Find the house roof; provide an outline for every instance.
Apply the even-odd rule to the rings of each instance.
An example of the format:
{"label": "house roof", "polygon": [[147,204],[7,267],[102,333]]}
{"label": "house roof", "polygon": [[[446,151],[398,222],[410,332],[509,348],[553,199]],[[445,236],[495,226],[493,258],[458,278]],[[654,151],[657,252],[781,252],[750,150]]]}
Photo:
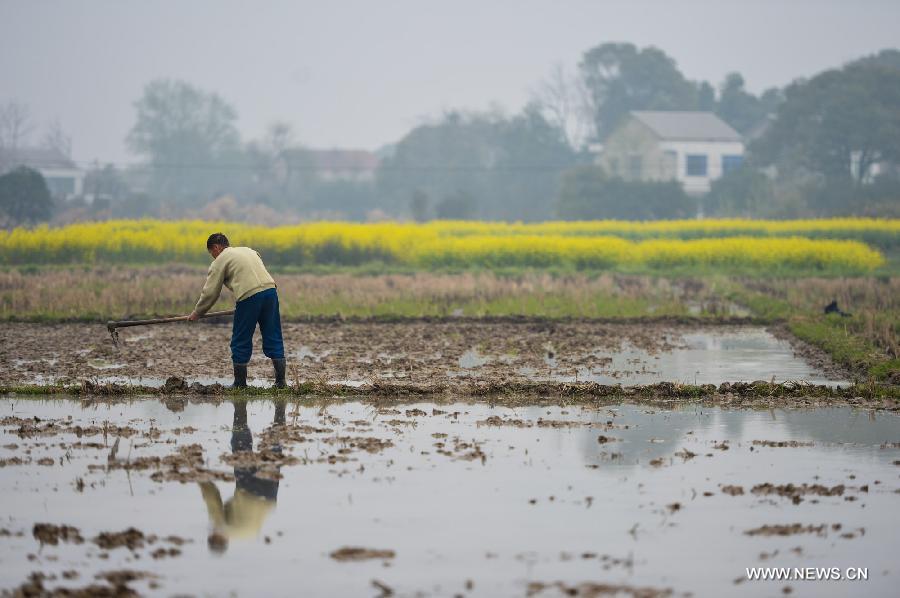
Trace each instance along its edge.
{"label": "house roof", "polygon": [[650,129],[660,138],[666,140],[714,141],[742,141],[741,135],[712,112],[692,111],[632,111],[631,115]]}
{"label": "house roof", "polygon": [[20,147],[13,152],[4,160],[13,167],[24,166],[37,170],[58,169],[78,169],[77,165],[69,158],[59,150],[55,148],[31,147]]}

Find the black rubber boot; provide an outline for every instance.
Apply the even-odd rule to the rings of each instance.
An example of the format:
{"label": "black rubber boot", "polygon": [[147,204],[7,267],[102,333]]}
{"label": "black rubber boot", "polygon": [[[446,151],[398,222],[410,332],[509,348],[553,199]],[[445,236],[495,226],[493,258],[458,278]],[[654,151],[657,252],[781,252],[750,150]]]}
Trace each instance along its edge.
{"label": "black rubber boot", "polygon": [[286,359],[282,358],[278,359],[273,358],[272,361],[275,372],[275,381],[274,388],[286,388]]}
{"label": "black rubber boot", "polygon": [[286,421],[286,416],[285,412],[286,406],[286,400],[282,399],[275,399],[275,411],[274,416],[273,425],[285,425]]}
{"label": "black rubber boot", "polygon": [[234,381],[231,388],[247,388],[247,370],[248,364],[241,364],[233,363],[234,377]]}

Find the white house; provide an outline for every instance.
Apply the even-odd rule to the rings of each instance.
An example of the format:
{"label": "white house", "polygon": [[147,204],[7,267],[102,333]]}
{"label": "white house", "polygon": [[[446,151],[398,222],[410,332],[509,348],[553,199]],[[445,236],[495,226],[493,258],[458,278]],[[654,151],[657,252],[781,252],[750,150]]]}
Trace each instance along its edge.
{"label": "white house", "polygon": [[22,166],[28,167],[41,173],[45,180],[51,195],[61,199],[69,199],[83,195],[85,172],[59,150],[52,148],[23,147],[3,156],[3,166],[0,170],[9,171]]}
{"label": "white house", "polygon": [[700,195],[710,190],[710,182],[741,165],[744,153],[744,145],[741,135],[711,112],[688,111],[633,111],[605,140],[603,144],[590,147],[597,155],[596,161],[611,175],[637,181],[655,181],[678,180],[688,194]]}

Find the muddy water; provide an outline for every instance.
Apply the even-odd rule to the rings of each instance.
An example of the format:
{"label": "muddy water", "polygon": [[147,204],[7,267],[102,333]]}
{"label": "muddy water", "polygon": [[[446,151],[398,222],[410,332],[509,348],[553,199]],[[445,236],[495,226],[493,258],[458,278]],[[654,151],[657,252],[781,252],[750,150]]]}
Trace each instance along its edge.
{"label": "muddy water", "polygon": [[[126,569],[154,576],[127,584],[142,593],[212,595],[379,595],[378,583],[401,595],[513,596],[563,581],[566,587],[592,582],[702,596],[774,596],[787,586],[798,596],[894,595],[900,575],[896,557],[900,546],[900,420],[899,416],[846,409],[735,411],[690,407],[664,411],[629,405],[599,408],[542,406],[511,408],[468,403],[377,406],[355,402],[315,406],[258,401],[245,404],[187,404],[175,412],[151,398],[115,405],[7,398],[0,400],[0,502],[0,587],[15,588],[32,572],[45,573],[44,588],[89,586],[100,573]],[[744,582],[746,566],[868,567],[867,582]],[[31,534],[38,522],[72,526],[85,541],[41,545]],[[103,532],[120,532],[133,526],[145,537],[141,546],[109,548],[92,541]],[[78,571],[75,579],[64,579],[64,571]],[[538,595],[559,595],[558,586]],[[169,458],[154,466],[152,456]]]}
{"label": "muddy water", "polygon": [[556,360],[548,357],[546,371],[534,368],[522,368],[520,372],[531,377],[565,382],[576,381],[590,381],[606,384],[650,384],[663,381],[670,381],[694,384],[720,384],[727,381],[752,381],[760,379],[781,381],[804,381],[816,384],[838,384],[842,381],[827,377],[824,372],[796,354],[787,340],[777,338],[764,328],[742,328],[685,332],[669,337],[670,346],[665,350],[652,352],[626,341],[615,351],[599,349],[590,355],[602,363],[601,367],[580,365],[573,371],[558,371]]}

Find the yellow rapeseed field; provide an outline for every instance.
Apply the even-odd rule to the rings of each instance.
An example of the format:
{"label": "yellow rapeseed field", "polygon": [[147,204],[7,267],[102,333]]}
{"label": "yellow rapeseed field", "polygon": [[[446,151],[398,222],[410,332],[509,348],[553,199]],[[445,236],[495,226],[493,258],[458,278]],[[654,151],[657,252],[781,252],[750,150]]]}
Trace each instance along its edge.
{"label": "yellow rapeseed field", "polygon": [[779,221],[732,220],[550,222],[533,224],[485,222],[377,223],[320,222],[278,227],[269,227],[220,222],[128,220],[75,224],[58,228],[40,227],[0,232],[0,261],[5,264],[82,263],[113,262],[123,263],[206,262],[205,239],[212,232],[225,232],[235,245],[253,246],[272,264],[304,266],[314,264],[356,265],[374,261],[417,267],[536,267],[567,266],[592,269],[613,267],[666,269],[678,267],[705,267],[871,271],[884,263],[884,256],[865,242],[884,247],[900,246],[900,220],[849,219]]}

